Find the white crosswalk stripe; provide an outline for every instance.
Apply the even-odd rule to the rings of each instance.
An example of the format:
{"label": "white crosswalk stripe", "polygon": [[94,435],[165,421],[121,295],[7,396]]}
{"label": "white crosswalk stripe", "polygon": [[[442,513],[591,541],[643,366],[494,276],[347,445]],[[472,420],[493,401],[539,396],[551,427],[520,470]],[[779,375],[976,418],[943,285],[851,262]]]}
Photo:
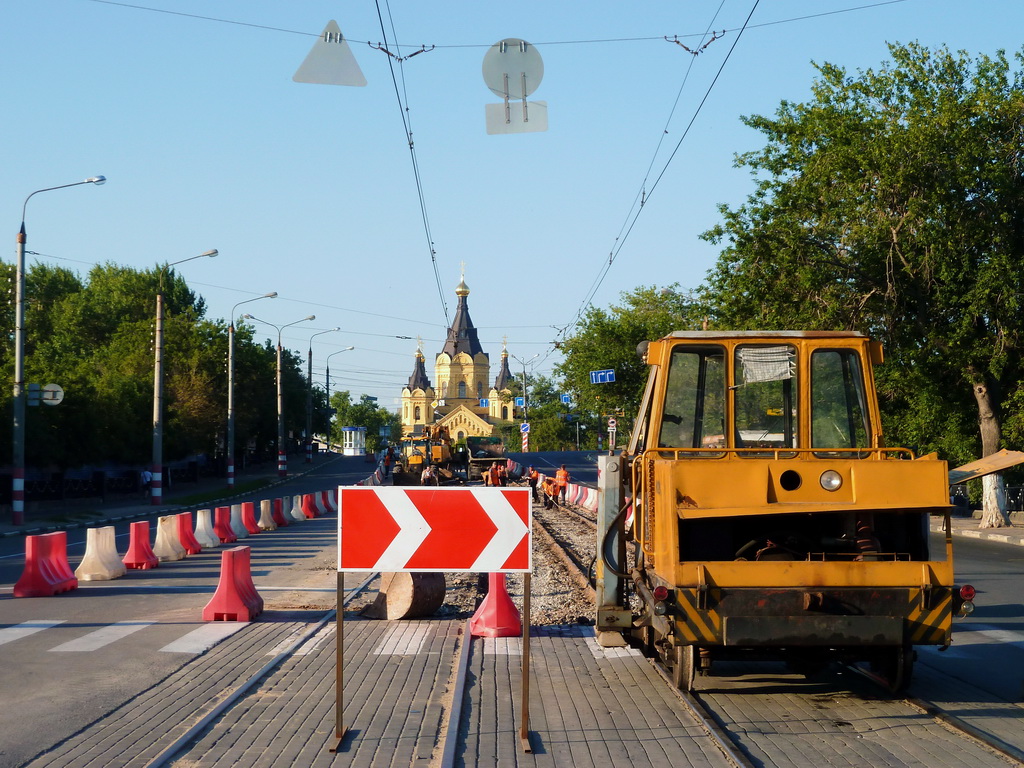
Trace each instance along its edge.
{"label": "white crosswalk stripe", "polygon": [[102,627],[84,636],[62,644],[50,649],[51,652],[85,652],[97,650],[153,624],[153,622],[142,622],[124,621]]}
{"label": "white crosswalk stripe", "polygon": [[247,622],[212,622],[199,627],[160,649],[160,652],[196,654],[202,653],[246,626]]}
{"label": "white crosswalk stripe", "polygon": [[24,622],[20,624],[0,629],[0,645],[15,641],[52,627],[56,626],[65,622],[65,620],[33,620]]}

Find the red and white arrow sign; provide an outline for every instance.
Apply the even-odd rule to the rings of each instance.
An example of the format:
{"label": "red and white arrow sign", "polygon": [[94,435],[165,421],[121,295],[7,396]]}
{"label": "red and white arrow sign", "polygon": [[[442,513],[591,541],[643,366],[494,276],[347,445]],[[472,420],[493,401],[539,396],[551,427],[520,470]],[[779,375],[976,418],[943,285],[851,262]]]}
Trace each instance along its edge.
{"label": "red and white arrow sign", "polygon": [[343,487],[339,487],[339,571],[385,571],[528,572],[532,570],[530,493],[528,488],[455,488]]}

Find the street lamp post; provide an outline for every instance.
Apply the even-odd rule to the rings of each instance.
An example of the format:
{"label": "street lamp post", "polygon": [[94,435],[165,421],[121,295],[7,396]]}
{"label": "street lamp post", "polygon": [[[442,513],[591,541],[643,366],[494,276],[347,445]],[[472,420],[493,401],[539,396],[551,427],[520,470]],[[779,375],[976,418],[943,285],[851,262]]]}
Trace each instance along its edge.
{"label": "street lamp post", "polygon": [[170,267],[195,259],[207,257],[212,258],[218,255],[217,249],[212,249],[201,254],[171,263],[165,263],[159,272],[158,290],[156,298],[156,309],[154,343],[154,378],[151,488],[150,503],[154,506],[162,505],[163,471],[162,447],[163,437],[163,286],[164,277]]}
{"label": "street lamp post", "polygon": [[25,219],[28,201],[36,194],[86,184],[102,185],[107,179],[103,176],[95,176],[81,181],[37,190],[28,195],[24,201],[21,225],[16,241],[15,338],[15,355],[13,401],[13,429],[12,520],[13,525],[24,525],[25,480],[26,406],[24,372],[25,329],[24,325],[25,283],[25,248],[27,241]]}
{"label": "street lamp post", "polygon": [[302,322],[316,320],[315,315],[311,315],[296,321],[279,326],[257,318],[250,314],[245,314],[243,318],[253,320],[269,325],[278,331],[278,341],[276,351],[276,376],[277,398],[278,434],[278,475],[283,478],[287,476],[287,455],[285,443],[283,411],[282,362],[282,333],[284,329]]}
{"label": "street lamp post", "polygon": [[328,405],[330,404],[331,392],[330,373],[329,362],[332,357],[343,352],[354,350],[354,346],[349,346],[331,353],[327,357],[325,363],[326,367],[325,384],[325,388]]}
{"label": "street lamp post", "polygon": [[312,463],[312,394],[313,390],[312,371],[312,340],[317,336],[328,333],[339,331],[339,327],[333,328],[315,333],[310,337],[308,350],[307,363],[307,392],[306,415],[305,444],[305,463]]}
{"label": "street lamp post", "polygon": [[226,443],[227,475],[227,484],[229,488],[233,488],[235,484],[235,467],[234,463],[235,447],[235,419],[234,396],[234,319],[236,310],[240,305],[266,298],[277,298],[277,291],[236,303],[233,308],[229,319],[228,338],[228,417]]}
{"label": "street lamp post", "polygon": [[326,374],[325,381],[327,398],[329,403],[331,392],[330,371],[329,366],[329,362],[332,357],[343,352],[353,350],[355,346],[349,346],[336,351],[328,355],[326,359]]}

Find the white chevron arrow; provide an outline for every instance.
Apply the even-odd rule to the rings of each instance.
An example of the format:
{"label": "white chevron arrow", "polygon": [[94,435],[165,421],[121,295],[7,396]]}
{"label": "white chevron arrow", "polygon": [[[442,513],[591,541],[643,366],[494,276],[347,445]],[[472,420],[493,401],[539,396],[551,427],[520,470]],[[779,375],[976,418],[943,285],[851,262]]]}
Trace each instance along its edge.
{"label": "white chevron arrow", "polygon": [[[499,571],[520,542],[528,530],[522,519],[500,491],[496,489],[482,489],[483,492],[474,491],[474,498],[497,526],[497,530],[491,540],[481,552],[470,571],[483,572],[494,572]],[[528,555],[532,567],[532,551]]]}
{"label": "white chevron arrow", "polygon": [[373,569],[386,572],[404,570],[408,561],[418,549],[430,532],[430,527],[403,490],[387,488],[376,492],[385,504],[388,512],[400,527],[400,530],[376,563]]}

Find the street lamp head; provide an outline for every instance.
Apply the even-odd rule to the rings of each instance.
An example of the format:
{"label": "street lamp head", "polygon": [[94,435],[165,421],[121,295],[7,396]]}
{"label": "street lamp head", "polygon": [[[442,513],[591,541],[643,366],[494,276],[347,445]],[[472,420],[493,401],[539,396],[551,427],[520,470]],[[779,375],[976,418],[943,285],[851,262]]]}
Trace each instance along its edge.
{"label": "street lamp head", "polygon": [[304,318],[304,321],[311,321],[316,319],[316,317],[315,315],[311,315]]}
{"label": "street lamp head", "polygon": [[275,298],[278,296],[278,292],[274,291],[264,295],[263,298]]}
{"label": "street lamp head", "polygon": [[250,314],[243,314],[242,317],[244,319],[251,319],[249,320],[256,319],[256,318]]}
{"label": "street lamp head", "polygon": [[349,347],[345,347],[342,351],[349,351],[354,349],[354,346],[347,346]]}
{"label": "street lamp head", "polygon": [[217,249],[212,249],[199,255],[202,257],[208,257],[212,258],[217,256],[219,252]]}
{"label": "street lamp head", "polygon": [[98,186],[104,184],[106,181],[106,177],[101,175],[92,177],[86,179],[84,183],[90,183],[94,184]]}

